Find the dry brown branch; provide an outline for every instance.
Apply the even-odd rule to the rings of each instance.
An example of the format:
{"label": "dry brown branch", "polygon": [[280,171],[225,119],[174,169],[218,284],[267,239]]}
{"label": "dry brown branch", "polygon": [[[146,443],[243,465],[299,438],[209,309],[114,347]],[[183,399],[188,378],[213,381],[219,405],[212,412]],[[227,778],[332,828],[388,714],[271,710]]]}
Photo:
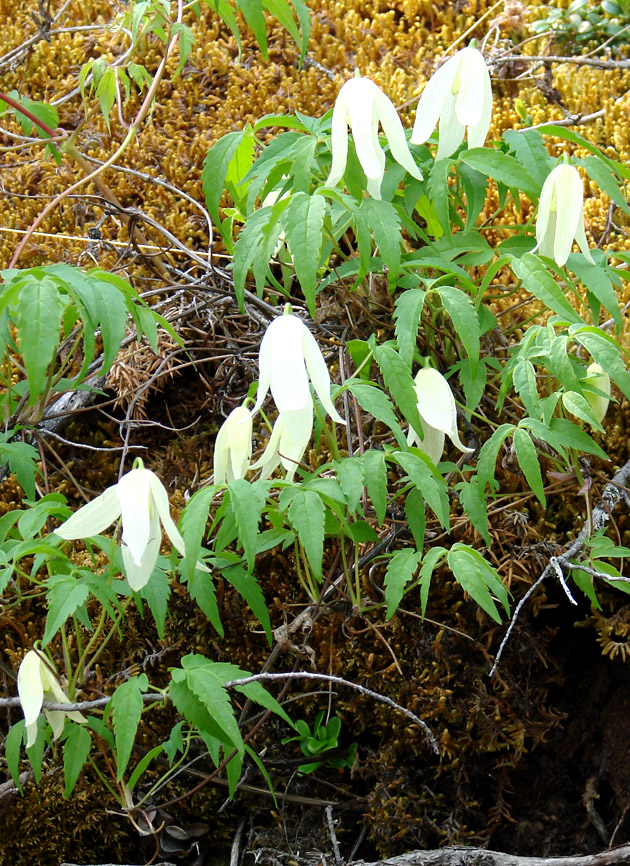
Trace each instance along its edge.
{"label": "dry brown branch", "polygon": [[368,863],[364,861],[353,861],[352,866],[615,866],[630,863],[630,845],[625,845],[611,850],[592,855],[557,857],[550,858],[517,856],[480,848],[457,847],[425,851],[417,851],[384,860]]}

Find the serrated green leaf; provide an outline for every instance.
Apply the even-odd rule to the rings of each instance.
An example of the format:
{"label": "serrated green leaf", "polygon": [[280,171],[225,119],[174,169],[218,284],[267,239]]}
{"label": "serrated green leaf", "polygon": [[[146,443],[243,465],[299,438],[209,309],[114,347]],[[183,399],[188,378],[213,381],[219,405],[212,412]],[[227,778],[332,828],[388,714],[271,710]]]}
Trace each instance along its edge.
{"label": "serrated green leaf", "polygon": [[525,253],[521,258],[512,260],[512,269],[517,277],[523,282],[524,288],[544,303],[546,307],[573,323],[581,323],[582,319],[566,298],[561,288],[539,258],[535,254]]}
{"label": "serrated green leaf", "polygon": [[25,725],[25,719],[21,719],[11,727],[6,736],[4,744],[4,753],[10,775],[20,794],[24,794],[20,783],[19,776],[19,760]]}
{"label": "serrated green leaf", "polygon": [[502,137],[508,144],[511,150],[514,151],[518,160],[538,185],[540,191],[553,165],[554,160],[550,156],[543,142],[540,130],[515,130],[509,129],[504,132]]}
{"label": "serrated green leaf", "polygon": [[220,617],[218,606],[216,600],[216,591],[213,579],[210,575],[204,572],[196,571],[190,576],[187,582],[187,586],[191,597],[196,603],[220,636],[224,637],[224,632]]}
{"label": "serrated green leaf", "polygon": [[385,384],[396,404],[418,435],[422,436],[422,428],[417,406],[417,397],[414,387],[414,382],[409,369],[398,353],[391,346],[379,346],[374,345],[373,350],[376,361],[382,373]]}
{"label": "serrated green leaf", "polygon": [[159,744],[152,749],[142,757],[134,769],[127,783],[127,787],[130,792],[133,792],[137,783],[151,762],[161,754],[163,750],[163,745]]}
{"label": "serrated green leaf", "polygon": [[181,659],[182,665],[185,672],[187,682],[191,690],[201,701],[216,723],[227,737],[230,743],[242,755],[244,748],[243,742],[232,705],[227,692],[223,685],[224,679],[217,671],[215,663],[199,655],[191,654]]}
{"label": "serrated green leaf", "polygon": [[509,614],[509,603],[506,589],[496,572],[477,551],[457,542],[448,553],[447,559],[449,567],[457,581],[462,587],[493,620],[500,623],[501,618],[491,594],[494,593]]}
{"label": "serrated green leaf", "polygon": [[485,491],[486,485],[490,485],[491,492],[493,492],[498,488],[498,483],[495,478],[496,464],[498,454],[505,440],[512,432],[516,427],[512,424],[506,423],[497,428],[492,435],[483,445],[480,452],[477,465],[477,475],[482,492]]}
{"label": "serrated green leaf", "polygon": [[298,536],[303,547],[312,573],[321,580],[324,532],[324,505],[319,495],[312,490],[299,490],[292,500],[288,512],[289,519]]}
{"label": "serrated green leaf", "polygon": [[386,614],[386,621],[390,620],[396,611],[404,594],[405,586],[409,583],[418,567],[422,554],[414,549],[404,549],[396,552],[391,558],[387,566],[384,582],[385,592],[385,599],[387,607]]}
{"label": "serrated green leaf", "polygon": [[427,183],[427,192],[430,203],[438,219],[443,233],[451,234],[450,217],[450,200],[451,194],[448,182],[449,171],[453,161],[450,157],[445,159],[435,160],[431,167]]}
{"label": "serrated green leaf", "polygon": [[482,147],[473,149],[463,152],[459,157],[460,161],[470,166],[477,171],[500,182],[509,188],[520,190],[532,200],[536,200],[540,192],[540,186],[530,172],[519,163],[517,159],[496,149]]}
{"label": "serrated green leaf", "polygon": [[396,301],[394,314],[396,339],[400,355],[404,362],[411,368],[417,344],[418,328],[426,294],[422,289],[408,289],[402,293]]}
{"label": "serrated green leaf", "polygon": [[242,140],[249,132],[249,127],[245,127],[242,131],[228,133],[220,138],[210,149],[204,161],[202,171],[202,187],[208,209],[215,225],[220,225],[219,203],[224,190],[225,181],[230,163]]}
{"label": "serrated green leaf", "polygon": [[381,525],[385,517],[387,502],[387,470],[384,452],[372,449],[365,452],[361,458],[363,463],[364,473],[368,495],[371,501],[375,511],[379,525]]}
{"label": "serrated green leaf", "polygon": [[179,714],[181,715],[199,731],[208,747],[215,766],[218,762],[219,747],[221,743],[227,743],[228,747],[234,746],[225,733],[213,718],[205,704],[191,689],[187,681],[185,671],[181,669],[172,669],[171,674],[172,679],[168,689],[172,701]]}
{"label": "serrated green leaf", "polygon": [[448,529],[450,522],[450,513],[449,500],[446,485],[441,475],[431,468],[429,459],[424,455],[419,455],[408,452],[395,452],[393,456],[418,490],[422,493],[423,497],[440,522],[444,529]]}
{"label": "serrated green leaf", "polygon": [[42,643],[44,647],[48,644],[68,617],[75,613],[80,606],[85,605],[89,592],[86,582],[66,575],[53,575],[46,580],[47,590],[48,613]]}
{"label": "serrated green leaf", "polygon": [[164,636],[166,615],[168,610],[168,602],[171,592],[170,581],[168,576],[161,568],[156,567],[153,572],[150,579],[141,590],[140,594],[147,602],[155,621],[158,635],[161,640]]}
{"label": "serrated green leaf", "polygon": [[514,448],[519,465],[526,479],[528,484],[543,506],[546,506],[546,501],[543,482],[536,448],[529,434],[523,428],[518,428],[514,431],[513,440]]}
{"label": "serrated green leaf", "polygon": [[451,286],[438,286],[435,290],[439,295],[445,309],[452,321],[458,336],[464,347],[472,365],[472,371],[474,375],[480,351],[480,329],[478,315],[470,297],[459,289]]}
{"label": "serrated green leaf", "polygon": [[425,500],[418,488],[413,488],[408,491],[405,501],[405,511],[407,522],[412,533],[417,550],[422,551],[424,543],[426,525],[425,504]]}
{"label": "serrated green leaf", "polygon": [[216,491],[216,485],[210,485],[194,493],[186,505],[181,515],[180,522],[180,529],[185,544],[186,556],[181,564],[182,572],[188,581],[194,576],[196,563],[199,558],[203,539],[205,535],[209,516],[210,505]]}
{"label": "serrated green leaf", "polygon": [[172,79],[176,79],[180,74],[190,54],[192,46],[195,42],[195,38],[191,28],[181,22],[174,22],[171,28],[171,37],[179,36],[179,50],[180,58]]}
{"label": "serrated green leaf", "polygon": [[604,430],[603,425],[596,418],[588,401],[581,393],[573,391],[567,391],[562,393],[562,403],[569,413],[589,424],[601,432]]}
{"label": "serrated green leaf", "polygon": [[537,386],[535,369],[530,361],[523,357],[519,357],[513,369],[513,382],[514,386],[530,416],[540,420],[541,416],[540,398]]}
{"label": "serrated green leaf", "polygon": [[265,18],[263,14],[263,5],[262,0],[238,0],[238,8],[243,14],[249,27],[252,31],[263,56],[266,61],[268,57],[266,27]]}
{"label": "serrated green leaf", "polygon": [[[240,693],[244,694],[248,699],[271,711],[293,727],[293,722],[282,707],[260,682],[253,682],[242,685],[234,685],[233,688]],[[214,673],[225,683],[235,680],[248,678],[252,676],[251,672],[246,671],[233,664],[213,662],[212,667]]]}
{"label": "serrated green leaf", "polygon": [[488,513],[486,499],[477,476],[473,476],[469,482],[462,482],[459,488],[459,495],[460,501],[465,512],[469,518],[473,526],[479,533],[489,548],[491,545],[491,540],[488,527]]}
{"label": "serrated green leaf", "polygon": [[425,616],[431,580],[433,572],[440,562],[446,555],[447,552],[445,548],[438,546],[429,548],[423,561],[419,576],[421,607],[421,613],[423,618]]}
{"label": "serrated green leaf", "polygon": [[238,527],[238,538],[243,547],[249,571],[253,569],[255,562],[258,527],[266,501],[266,482],[256,482],[252,484],[244,479],[236,479],[228,483],[231,507]]}
{"label": "serrated green leaf", "polygon": [[462,183],[463,189],[466,199],[466,215],[465,232],[474,229],[478,218],[482,211],[487,199],[487,194],[488,184],[484,175],[462,162],[457,169]]}
{"label": "serrated green leaf", "polygon": [[623,361],[619,348],[615,341],[600,330],[592,327],[586,327],[572,333],[573,338],[587,349],[593,358],[609,375],[615,384],[619,387],[626,397],[630,400],[630,376]]}
{"label": "serrated green leaf", "polygon": [[222,573],[227,581],[233,585],[248,605],[263,627],[270,645],[272,640],[270,619],[266,601],[260,585],[254,575],[250,574],[239,564],[234,564],[222,569]]}
{"label": "serrated green leaf", "polygon": [[388,396],[376,384],[355,380],[347,380],[345,384],[348,389],[355,397],[361,408],[388,427],[392,432],[401,448],[406,448],[406,439],[397,419],[394,408]]}
{"label": "serrated green leaf", "polygon": [[317,283],[317,273],[323,236],[322,229],[327,207],[326,201],[322,195],[309,195],[303,192],[297,192],[292,198],[285,215],[285,230],[289,250],[293,258],[297,277],[305,297],[311,316],[315,316],[315,303]]}
{"label": "serrated green leaf", "polygon": [[70,724],[69,733],[65,741],[63,749],[64,777],[65,781],[64,798],[68,798],[73,791],[81,771],[87,759],[91,746],[91,736],[88,729],[84,726],[79,724]]}
{"label": "serrated green leaf", "polygon": [[112,67],[108,67],[104,72],[98,83],[96,90],[96,94],[108,131],[110,131],[110,122],[109,115],[116,101],[117,94],[116,81],[116,70]]}
{"label": "serrated green leaf", "polygon": [[350,514],[356,513],[362,494],[364,486],[363,465],[360,457],[349,457],[333,461],[333,465],[342,490],[346,499],[348,510]]}
{"label": "serrated green leaf", "polygon": [[29,281],[23,287],[20,293],[15,314],[15,320],[19,333],[19,346],[23,357],[29,389],[29,405],[34,405],[42,396],[48,371],[59,343],[60,335],[59,331],[63,306],[59,292],[53,281],[48,278],[40,281]]}
{"label": "serrated green leaf", "polygon": [[388,282],[390,287],[395,286],[400,271],[401,253],[401,241],[402,243],[400,217],[392,203],[367,197],[361,202],[361,211],[365,217],[384,264],[387,269]]}
{"label": "serrated green leaf", "polygon": [[10,470],[15,474],[28,499],[33,500],[35,496],[35,475],[39,470],[36,464],[40,456],[38,450],[28,443],[16,441],[18,442],[0,442],[0,459],[4,463],[8,462]]}
{"label": "serrated green leaf", "polygon": [[622,318],[616,291],[606,271],[601,264],[595,265],[589,263],[582,254],[573,253],[568,257],[567,266],[578,278],[588,290],[611,315],[615,323],[618,333],[622,327]]}
{"label": "serrated green leaf", "polygon": [[116,744],[117,774],[116,778],[118,782],[122,780],[130,758],[143,707],[142,693],[148,689],[148,680],[146,674],[141,674],[140,676],[132,677],[118,686],[111,699],[113,723]]}

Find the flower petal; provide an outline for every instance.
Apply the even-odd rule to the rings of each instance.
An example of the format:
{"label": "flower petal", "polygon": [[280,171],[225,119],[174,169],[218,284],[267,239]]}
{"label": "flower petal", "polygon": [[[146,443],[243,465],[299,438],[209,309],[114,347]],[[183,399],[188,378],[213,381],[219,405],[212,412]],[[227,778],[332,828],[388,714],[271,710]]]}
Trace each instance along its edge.
{"label": "flower petal", "polygon": [[213,455],[213,480],[215,484],[221,484],[231,480],[230,475],[231,466],[230,459],[230,449],[228,425],[229,417],[221,426],[216,436]]}
{"label": "flower petal", "polygon": [[557,218],[553,257],[558,265],[564,265],[570,253],[579,225],[583,220],[582,210],[583,206],[583,188],[581,179],[575,167],[568,165],[559,165],[554,169],[555,175],[557,210]]}
{"label": "flower petal", "polygon": [[[170,514],[170,506],[167,491],[157,475],[149,470],[146,470],[149,474],[150,495],[157,514],[168,537],[181,556],[186,556],[185,543]],[[155,516],[154,512],[151,523],[151,537],[154,533],[154,525],[153,521]],[[157,534],[161,541],[161,533],[158,526]]]}
{"label": "flower petal", "polygon": [[116,484],[108,488],[91,502],[80,508],[61,526],[54,533],[64,540],[84,538],[99,534],[118,518],[121,513],[120,503],[116,494]]}
{"label": "flower petal", "polygon": [[42,662],[36,650],[30,650],[24,657],[18,669],[17,682],[17,689],[27,728],[27,747],[33,746],[37,733],[36,722],[41,711],[44,694],[41,672]]}
{"label": "flower petal", "polygon": [[346,423],[337,412],[330,397],[330,377],[327,366],[317,343],[311,332],[304,326],[302,337],[302,350],[309,376],[315,391],[328,415],[336,422],[342,424]]}
{"label": "flower petal", "polygon": [[244,478],[249,469],[252,452],[252,414],[244,405],[233,410],[227,420],[229,439],[229,461],[232,479]]}
{"label": "flower petal", "polygon": [[295,315],[282,315],[274,320],[268,327],[263,339],[270,347],[270,388],[275,404],[280,411],[303,409],[310,397],[310,393],[302,348],[302,338],[306,325]]}
{"label": "flower petal", "polygon": [[156,565],[159,554],[162,538],[162,534],[157,512],[151,522],[150,535],[139,563],[134,558],[126,544],[122,544],[121,549],[126,578],[131,590],[140,591],[148,582]]}
{"label": "flower petal", "polygon": [[411,144],[422,144],[428,139],[434,130],[442,112],[445,101],[452,96],[452,86],[457,73],[457,66],[456,57],[452,57],[433,74],[427,83],[422,93],[416,112],[416,116],[411,139]]}
{"label": "flower petal", "polygon": [[489,74],[483,54],[476,48],[468,47],[461,50],[456,56],[459,60],[458,83],[455,110],[458,121],[464,126],[476,126],[480,121],[484,110],[485,80],[489,80]]}
{"label": "flower petal", "polygon": [[280,458],[278,452],[279,444],[284,431],[284,427],[281,416],[279,415],[274,425],[270,438],[264,451],[260,458],[250,467],[253,470],[261,469],[261,479],[268,478],[272,473],[280,464]]}
{"label": "flower petal", "polygon": [[471,453],[475,450],[464,446],[461,442],[457,428],[457,413],[455,401],[450,387],[444,376],[438,371],[432,368],[424,368],[419,371],[415,378],[415,389],[418,400],[418,410],[425,423],[449,436],[451,440],[461,451]]}
{"label": "flower petal", "polygon": [[465,128],[458,120],[456,116],[455,109],[456,102],[455,97],[451,94],[445,101],[439,123],[439,133],[438,148],[436,156],[436,161],[451,156],[461,144],[464,138]]}
{"label": "flower petal", "polygon": [[592,387],[603,393],[599,394],[587,391],[585,394],[587,400],[597,420],[601,423],[606,414],[610,402],[611,386],[610,377],[602,367],[596,363],[591,363],[587,369],[587,376],[583,383],[584,385]]}
{"label": "flower petal", "polygon": [[409,445],[414,445],[427,455],[433,463],[437,465],[444,451],[445,437],[444,433],[429,425],[422,417],[420,417],[424,437],[421,441],[411,426],[410,426],[407,440]]}
{"label": "flower petal", "polygon": [[143,468],[136,468],[123,476],[116,487],[116,493],[121,506],[123,531],[122,537],[137,565],[141,563],[142,557],[149,540],[151,519],[150,486],[150,471]]}
{"label": "flower petal", "polygon": [[468,144],[469,148],[482,147],[485,143],[487,137],[491,122],[493,102],[492,87],[489,72],[486,66],[484,73],[482,89],[482,110],[478,122],[469,124],[467,135]]}
{"label": "flower petal", "polygon": [[358,159],[368,179],[377,179],[382,177],[385,159],[383,151],[378,142],[378,120],[375,110],[375,99],[380,90],[374,82],[366,78],[353,78],[344,84],[343,89],[355,147]]}
{"label": "flower petal", "polygon": [[282,413],[282,430],[278,450],[281,462],[286,471],[286,480],[291,480],[302,458],[311,438],[313,427],[313,408],[312,403],[303,410]]}
{"label": "flower petal", "polygon": [[380,89],[376,94],[375,101],[376,111],[388,141],[391,153],[394,159],[401,165],[414,177],[419,180],[423,180],[423,175],[416,165],[407,143],[404,129],[397,112],[392,102]]}
{"label": "flower petal", "polygon": [[328,188],[334,186],[342,179],[346,169],[348,146],[348,129],[349,115],[346,104],[343,85],[337,97],[333,111],[331,126],[331,142],[332,160],[330,172],[325,184]]}
{"label": "flower petal", "polygon": [[272,340],[268,338],[269,329],[271,328],[272,322],[266,331],[261,342],[259,353],[259,378],[256,398],[256,402],[252,411],[254,414],[259,411],[266,397],[270,387],[272,371]]}

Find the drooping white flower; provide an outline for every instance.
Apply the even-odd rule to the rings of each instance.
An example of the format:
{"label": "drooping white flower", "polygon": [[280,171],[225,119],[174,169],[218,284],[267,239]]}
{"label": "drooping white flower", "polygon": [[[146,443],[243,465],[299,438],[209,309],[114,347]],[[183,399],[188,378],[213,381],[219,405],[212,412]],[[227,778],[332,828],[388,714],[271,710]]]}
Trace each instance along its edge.
{"label": "drooping white flower", "polygon": [[610,402],[611,386],[610,377],[599,363],[591,363],[587,369],[587,376],[582,384],[592,387],[603,393],[599,394],[592,391],[586,391],[585,396],[597,421],[601,423],[606,414]]}
{"label": "drooping white flower", "polygon": [[489,72],[484,57],[477,48],[469,46],[458,52],[438,69],[426,84],[417,108],[416,118],[411,139],[411,144],[422,144],[429,138],[439,121],[439,141],[436,159],[441,159],[452,155],[462,143],[466,129],[468,144],[471,148],[483,146],[489,130],[492,111],[492,91]]}
{"label": "drooping white flower", "polygon": [[[42,704],[45,699],[59,703],[71,703],[63,690],[51,662],[43,657],[35,650],[30,650],[24,657],[18,670],[17,681],[17,689],[25,719],[27,736],[27,748],[33,746],[37,737],[37,720],[42,710]],[[79,711],[43,710],[52,729],[54,739],[58,738],[63,731],[65,714],[77,723],[83,723],[87,720]]]}
{"label": "drooping white flower", "polygon": [[584,226],[583,207],[583,186],[579,173],[574,166],[564,163],[555,167],[546,178],[541,191],[536,228],[537,245],[534,250],[555,260],[558,265],[562,266],[566,263],[575,238],[580,249],[589,262],[594,264],[589,248]]}
{"label": "drooping white flower", "polygon": [[221,427],[216,436],[214,452],[214,483],[225,483],[235,479],[243,479],[250,468],[252,449],[252,413],[243,405],[233,410]]}
{"label": "drooping white flower", "polygon": [[308,403],[303,409],[289,410],[279,413],[270,438],[264,451],[260,458],[252,465],[252,469],[261,469],[261,478],[268,478],[281,463],[286,471],[286,480],[291,481],[311,438],[313,427],[313,409],[312,400],[309,395]]}
{"label": "drooping white flower", "polygon": [[455,446],[464,453],[472,453],[475,449],[466,447],[460,439],[457,427],[457,413],[455,400],[447,380],[440,372],[433,368],[421,368],[416,375],[414,388],[417,399],[417,408],[421,419],[424,436],[422,441],[411,427],[408,434],[408,444],[417,446],[437,465],[444,451],[445,434],[449,437]]}
{"label": "drooping white flower", "polygon": [[162,539],[161,523],[170,540],[181,555],[185,557],[185,543],[171,517],[167,492],[157,475],[144,467],[139,457],[136,461],[137,466],[121,478],[118,483],[108,488],[94,500],[78,510],[54,533],[66,540],[85,538],[98,534],[122,516],[122,553],[126,577],[130,587],[135,591],[141,590],[149,580],[157,562]]}
{"label": "drooping white flower", "polygon": [[392,102],[374,82],[366,78],[356,77],[347,81],[339,91],[333,111],[331,132],[332,164],[326,186],[335,186],[342,178],[346,169],[348,146],[348,125],[352,131],[357,157],[368,179],[367,191],[374,198],[379,199],[386,158],[378,139],[379,121],[386,135],[393,158],[414,177],[421,180],[422,174],[416,165],[407,144],[404,129]]}
{"label": "drooping white flower", "polygon": [[303,321],[293,314],[285,314],[274,319],[268,327],[261,343],[259,358],[259,384],[254,413],[259,410],[269,390],[283,419],[284,428],[295,442],[302,442],[304,423],[299,416],[290,414],[309,407],[312,415],[312,404],[309,379],[326,412],[337,423],[346,424],[334,408],[330,395],[330,377],[326,364],[315,339]]}

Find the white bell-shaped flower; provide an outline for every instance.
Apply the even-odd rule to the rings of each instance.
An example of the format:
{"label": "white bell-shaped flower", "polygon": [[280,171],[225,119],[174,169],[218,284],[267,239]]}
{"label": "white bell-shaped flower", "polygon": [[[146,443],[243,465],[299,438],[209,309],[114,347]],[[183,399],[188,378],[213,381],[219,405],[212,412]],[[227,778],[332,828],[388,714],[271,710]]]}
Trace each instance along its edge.
{"label": "white bell-shaped flower", "polygon": [[250,467],[252,452],[252,413],[244,406],[234,408],[219,430],[215,441],[214,458],[214,483],[224,483],[237,479],[244,478]]}
{"label": "white bell-shaped flower", "polygon": [[357,157],[368,179],[367,191],[374,198],[379,199],[386,158],[378,139],[378,128],[380,123],[387,138],[392,157],[414,177],[421,180],[422,174],[416,165],[407,143],[403,126],[392,102],[374,82],[366,78],[356,77],[347,81],[339,91],[333,111],[331,132],[332,166],[325,186],[334,187],[342,178],[346,169],[348,146],[348,126],[351,126]]}
{"label": "white bell-shaped flower", "polygon": [[567,262],[575,238],[583,254],[590,263],[594,264],[589,248],[584,226],[583,207],[583,186],[579,173],[574,166],[564,163],[555,167],[546,178],[541,191],[536,227],[537,244],[534,251],[554,259],[558,265],[562,266]]}
{"label": "white bell-shaped flower", "polygon": [[[25,720],[25,727],[27,735],[27,748],[33,746],[37,737],[37,720],[42,710],[43,700],[59,703],[70,704],[69,700],[62,688],[51,662],[43,657],[35,650],[30,650],[24,657],[18,670],[17,681],[17,689]],[[87,720],[79,711],[43,710],[52,729],[54,739],[58,738],[63,731],[65,714],[77,723],[83,723]]]}
{"label": "white bell-shaped flower", "polygon": [[595,393],[595,391],[586,391],[585,396],[596,419],[601,423],[607,412],[610,403],[611,387],[610,377],[600,364],[594,362],[590,364],[586,371],[587,375],[582,384],[591,387],[602,393]]}
{"label": "white bell-shaped flower", "polygon": [[288,413],[303,410],[308,406],[312,408],[309,379],[326,412],[337,423],[346,424],[335,409],[330,396],[330,377],[326,364],[315,339],[303,321],[294,315],[286,313],[271,321],[262,340],[259,355],[259,384],[254,413],[260,409],[269,390],[282,417],[285,429],[295,442],[302,442],[304,423]]}
{"label": "white bell-shaped flower", "polygon": [[417,408],[421,420],[424,437],[421,441],[412,427],[408,434],[408,445],[414,445],[427,454],[433,463],[438,464],[444,450],[445,436],[447,435],[459,450],[465,453],[472,453],[475,449],[466,447],[460,439],[457,427],[457,413],[455,400],[447,380],[440,372],[433,368],[421,368],[416,375],[414,388],[417,399]]}
{"label": "white bell-shaped flower", "polygon": [[422,144],[429,138],[439,121],[439,141],[436,159],[441,159],[452,155],[462,143],[466,129],[469,148],[483,146],[489,130],[492,111],[492,91],[489,72],[484,57],[477,48],[469,46],[458,52],[439,68],[429,80],[424,89],[416,111],[416,118],[411,139],[411,144]]}
{"label": "white bell-shaped flower", "polygon": [[155,473],[144,468],[142,461],[138,458],[134,469],[122,477],[118,483],[108,488],[94,500],[78,510],[54,533],[66,540],[86,538],[98,534],[122,516],[122,553],[127,581],[132,590],[137,591],[143,588],[149,580],[157,562],[162,540],[161,523],[170,540],[181,555],[185,557],[185,544],[171,516],[167,491]]}
{"label": "white bell-shaped flower", "polygon": [[261,468],[261,478],[268,478],[281,463],[286,471],[286,479],[291,481],[311,438],[313,427],[313,409],[312,400],[309,395],[308,403],[303,409],[289,410],[279,413],[270,438],[265,450],[259,459],[251,466],[252,470]]}

